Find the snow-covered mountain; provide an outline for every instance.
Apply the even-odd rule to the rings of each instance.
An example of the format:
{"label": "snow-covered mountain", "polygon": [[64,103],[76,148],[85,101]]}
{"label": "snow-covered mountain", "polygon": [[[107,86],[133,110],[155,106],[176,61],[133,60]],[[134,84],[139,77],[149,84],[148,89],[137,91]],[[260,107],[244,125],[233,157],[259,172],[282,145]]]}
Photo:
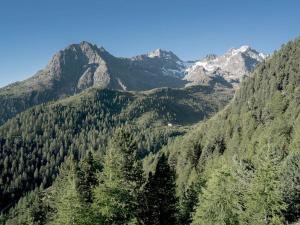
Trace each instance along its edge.
{"label": "snow-covered mountain", "polygon": [[182,60],[172,52],[160,49],[157,49],[149,53],[137,56],[131,58],[132,64],[141,68],[145,71],[150,71],[161,76],[167,76],[181,79],[187,82],[186,86],[197,84],[208,84],[211,80],[216,80],[224,82],[228,82],[228,84],[237,85],[242,80],[249,75],[256,65],[264,60],[268,56],[253,49],[250,46],[244,45],[239,48],[233,48],[229,50],[223,55],[218,56],[214,54],[210,54],[198,61],[184,61]]}
{"label": "snow-covered mountain", "polygon": [[265,55],[254,50],[247,46],[243,46],[237,49],[231,49],[222,56],[210,55],[199,61],[183,61],[172,52],[158,49],[148,53],[129,58],[115,57],[103,48],[84,41],[78,44],[73,44],[57,52],[52,58],[46,67],[42,69],[29,79],[19,82],[14,83],[0,89],[0,104],[15,109],[9,114],[4,108],[0,110],[0,115],[2,111],[2,118],[0,118],[0,124],[12,116],[32,106],[76,94],[92,87],[131,91],[141,91],[164,87],[179,88],[196,84],[205,84],[213,88],[215,87],[232,88],[233,85],[243,79],[257,64],[265,59]]}
{"label": "snow-covered mountain", "polygon": [[266,55],[258,52],[248,46],[242,46],[236,49],[231,49],[223,55],[219,56],[215,55],[209,55],[203,59],[198,61],[183,61],[172,52],[158,49],[148,53],[129,58],[122,58],[113,56],[102,47],[97,46],[87,42],[82,42],[78,44],[73,44],[55,54],[47,66],[32,77],[22,82],[16,83],[0,89],[0,92],[11,93],[15,93],[13,89],[18,89],[17,93],[28,93],[47,90],[51,92],[51,96],[61,96],[70,95],[77,93],[90,87],[98,87],[134,91],[147,90],[160,87],[168,87],[179,88],[189,85],[202,83],[209,84],[211,80],[226,82],[230,84],[239,82],[252,71],[257,64],[265,59]]}
{"label": "snow-covered mountain", "polygon": [[169,76],[182,79],[185,75],[185,71],[187,68],[186,63],[182,61],[179,57],[175,55],[172,51],[168,51],[160,49],[155,50],[148,53],[136,56],[131,58],[132,64],[135,66],[142,67],[146,71],[150,70],[157,74],[159,74],[163,76]]}
{"label": "snow-covered mountain", "polygon": [[217,76],[223,77],[227,82],[234,84],[238,83],[242,80],[249,75],[250,72],[254,69],[256,65],[264,60],[268,56],[255,50],[248,46],[244,45],[239,48],[233,48],[228,51],[223,55],[219,56],[211,54],[207,56],[203,59],[196,62],[191,66],[186,69],[186,73],[183,79],[193,84],[200,83],[206,80],[211,78]]}

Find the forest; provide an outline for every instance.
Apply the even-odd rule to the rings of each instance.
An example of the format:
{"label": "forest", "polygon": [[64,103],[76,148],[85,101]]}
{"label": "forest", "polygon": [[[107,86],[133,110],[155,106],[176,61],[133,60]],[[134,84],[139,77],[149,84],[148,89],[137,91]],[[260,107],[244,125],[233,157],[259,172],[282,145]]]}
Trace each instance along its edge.
{"label": "forest", "polygon": [[33,107],[5,122],[0,128],[0,205],[1,211],[0,224],[11,225],[19,224],[28,225],[64,224],[69,225],[115,224],[164,225],[278,225],[297,223],[300,217],[300,37],[289,42],[258,66],[249,78],[244,81],[234,95],[227,90],[202,86],[196,86],[183,89],[164,88],[142,93],[107,90],[91,89],[74,96]]}

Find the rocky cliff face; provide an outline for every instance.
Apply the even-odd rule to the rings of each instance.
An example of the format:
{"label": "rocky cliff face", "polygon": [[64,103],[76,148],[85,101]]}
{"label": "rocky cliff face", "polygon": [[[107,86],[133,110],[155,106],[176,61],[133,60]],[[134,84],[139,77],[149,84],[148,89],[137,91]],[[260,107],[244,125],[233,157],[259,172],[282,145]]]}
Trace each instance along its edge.
{"label": "rocky cliff face", "polygon": [[248,76],[250,71],[260,62],[266,57],[247,46],[243,46],[238,49],[232,49],[222,56],[210,55],[202,60],[193,62],[184,62],[172,52],[159,49],[149,53],[129,58],[119,58],[112,55],[102,47],[98,47],[87,42],[82,42],[78,44],[73,44],[55,54],[46,67],[27,80],[21,82],[17,82],[0,89],[0,104],[3,106],[0,109],[0,124],[4,123],[8,119],[20,112],[32,106],[75,94],[92,87],[105,88],[130,91],[140,91],[163,87],[178,88],[196,84],[204,84],[210,86],[218,85],[224,87],[232,88],[232,84],[236,84],[246,76]]}
{"label": "rocky cliff face", "polygon": [[219,56],[213,55],[209,55],[203,59],[199,61],[195,62],[195,64],[190,67],[186,69],[186,74],[184,79],[195,84],[196,83],[201,83],[204,78],[209,79],[218,76],[224,78],[228,82],[232,84],[237,84],[246,77],[249,76],[250,72],[256,67],[256,65],[263,61],[267,56],[262,53],[260,53],[253,49],[248,46],[242,46],[236,49],[231,49],[223,55]]}
{"label": "rocky cliff face", "polygon": [[229,83],[238,83],[252,71],[258,63],[262,62],[267,56],[254,50],[247,46],[243,46],[237,49],[232,49],[220,56],[210,55],[201,60],[193,62],[184,62],[172,52],[159,49],[149,53],[129,58],[119,58],[112,55],[103,48],[86,42],[82,42],[79,44],[73,44],[55,54],[47,66],[32,77],[22,82],[0,89],[0,94],[6,91],[13,89],[13,93],[17,92],[26,93],[34,91],[40,91],[44,89],[50,90],[59,96],[64,95],[71,95],[91,87],[109,88],[123,90],[146,90],[161,87],[182,87],[193,84],[206,84],[213,80],[219,79]]}
{"label": "rocky cliff face", "polygon": [[125,58],[118,58],[113,56],[102,47],[98,47],[87,42],[82,42],[79,44],[73,44],[55,54],[47,66],[32,77],[22,82],[2,88],[8,91],[12,88],[17,88],[23,92],[30,92],[34,90],[51,89],[59,95],[70,95],[81,91],[90,87],[96,87],[109,88],[123,90],[145,90],[160,87],[182,87],[187,82],[182,80],[183,71],[184,67],[176,63],[182,61],[172,53],[158,50],[148,54],[135,57],[129,59]]}

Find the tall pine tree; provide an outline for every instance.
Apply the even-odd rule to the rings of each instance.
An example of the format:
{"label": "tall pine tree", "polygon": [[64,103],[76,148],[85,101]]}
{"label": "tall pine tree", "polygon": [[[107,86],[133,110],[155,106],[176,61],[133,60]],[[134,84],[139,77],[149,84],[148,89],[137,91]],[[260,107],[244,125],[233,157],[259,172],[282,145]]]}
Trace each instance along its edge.
{"label": "tall pine tree", "polygon": [[255,172],[250,184],[248,190],[246,190],[244,199],[245,203],[245,210],[241,216],[243,224],[256,225],[279,225],[283,224],[283,212],[286,208],[286,205],[283,200],[282,186],[280,182],[279,173],[279,168],[277,164],[274,159],[273,160],[268,152],[267,154],[262,156],[262,160],[259,160],[259,166]]}
{"label": "tall pine tree", "polygon": [[144,209],[140,213],[140,218],[141,224],[148,225],[172,225],[176,224],[177,210],[178,212],[177,203],[176,190],[175,177],[175,173],[170,167],[167,161],[167,157],[163,154],[159,159],[157,164],[156,169],[154,174],[150,173],[148,179],[147,183],[145,184],[143,193]]}
{"label": "tall pine tree", "polygon": [[109,148],[105,156],[103,171],[100,176],[100,184],[95,189],[95,200],[93,206],[105,219],[106,224],[130,224],[137,222],[137,210],[139,202],[138,202],[140,194],[140,189],[143,183],[143,176],[142,165],[138,158],[137,148],[137,144],[132,135],[125,128],[121,128],[116,131]]}
{"label": "tall pine tree", "polygon": [[89,151],[85,158],[83,160],[77,168],[76,171],[76,187],[80,195],[81,200],[85,202],[86,203],[92,203],[93,199],[92,188],[96,185],[98,181],[97,182],[96,172],[98,168],[91,152]]}

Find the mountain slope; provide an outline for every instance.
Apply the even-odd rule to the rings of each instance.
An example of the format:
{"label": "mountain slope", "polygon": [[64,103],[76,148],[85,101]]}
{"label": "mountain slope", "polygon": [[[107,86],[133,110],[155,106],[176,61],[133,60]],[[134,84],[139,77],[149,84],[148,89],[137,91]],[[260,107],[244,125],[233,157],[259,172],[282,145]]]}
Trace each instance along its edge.
{"label": "mountain slope", "polygon": [[20,196],[40,185],[46,187],[50,185],[57,175],[59,166],[69,154],[73,154],[79,158],[87,151],[92,149],[102,155],[111,134],[117,127],[128,125],[134,125],[136,129],[131,132],[138,134],[140,155],[145,155],[159,150],[167,141],[169,137],[182,134],[185,130],[178,125],[192,124],[209,116],[225,105],[231,99],[232,91],[225,89],[216,90],[209,86],[196,86],[185,89],[171,89],[167,88],[157,89],[146,92],[127,92],[104,89],[90,89],[77,95],[55,102],[34,107],[18,115],[0,127],[0,209],[11,206]]}
{"label": "mountain slope", "polygon": [[203,84],[208,85],[218,83],[222,86],[231,87],[231,82],[236,82],[249,73],[257,63],[261,62],[264,57],[263,55],[250,48],[232,50],[223,56],[212,56],[201,61],[197,62],[185,62],[180,59],[172,52],[159,49],[149,53],[129,58],[121,58],[115,57],[108,52],[102,47],[98,47],[87,42],[82,42],[79,44],[73,44],[55,54],[51,60],[45,68],[39,71],[32,77],[26,80],[12,84],[0,89],[0,103],[2,106],[0,110],[0,124],[2,124],[16,114],[36,105],[76,94],[90,87],[107,88],[119,90],[136,91],[150,90],[154,88],[165,87],[178,88],[193,84]]}
{"label": "mountain slope", "polygon": [[261,63],[267,56],[262,53],[260,53],[253,49],[248,46],[242,46],[236,49],[235,48],[231,49],[223,55],[219,56],[212,54],[207,56],[203,59],[194,63],[191,67],[187,68],[187,73],[184,78],[186,80],[195,83],[202,83],[204,78],[208,79],[210,77],[220,76],[230,83],[238,83],[248,76],[253,71],[257,64]]}
{"label": "mountain slope", "polygon": [[87,42],[82,42],[79,44],[73,44],[55,54],[47,66],[32,77],[24,81],[15,83],[0,89],[0,103],[3,107],[0,110],[0,125],[8,119],[32,106],[81,92],[81,91],[91,87],[108,88],[120,90],[146,90],[161,87],[183,87],[186,82],[182,80],[172,72],[165,71],[178,69],[174,60],[179,60],[173,53],[173,58],[168,58],[157,56],[141,56],[130,59],[120,58],[114,57],[102,47],[100,48]]}
{"label": "mountain slope", "polygon": [[[299,192],[297,188],[299,184],[298,176],[300,167],[298,159],[300,155],[299,133],[300,129],[300,107],[299,103],[300,89],[300,38],[288,43],[279,51],[275,52],[273,56],[257,68],[252,76],[242,83],[233,100],[225,109],[206,122],[201,124],[193,131],[169,145],[167,149],[170,153],[169,160],[177,168],[179,189],[182,193],[194,181],[201,177],[208,180],[209,184],[214,185],[213,171],[218,171],[227,166],[231,174],[236,161],[240,160],[239,166],[244,163],[248,169],[249,176],[253,176],[262,171],[265,161],[261,159],[267,154],[271,161],[268,165],[272,165],[272,159],[278,178],[276,188],[284,190],[279,192],[287,206],[287,211],[279,211],[277,216],[284,213],[287,220],[296,220],[299,215]],[[256,181],[249,178],[244,184],[245,189],[242,196],[248,193]],[[200,218],[201,210],[210,210],[200,203],[198,209]],[[234,187],[234,180],[240,180],[241,176],[230,181],[229,186]],[[231,194],[239,200],[239,191]],[[241,199],[242,204],[248,204],[249,199]],[[270,190],[266,193],[269,197],[274,193]],[[217,196],[217,193],[210,193],[211,196]],[[228,179],[221,174],[221,179]],[[223,174],[229,174],[228,169]],[[246,205],[235,207],[248,207]],[[243,173],[248,172],[243,168]],[[209,195],[209,190],[204,193]],[[240,212],[244,217],[244,211]]]}

